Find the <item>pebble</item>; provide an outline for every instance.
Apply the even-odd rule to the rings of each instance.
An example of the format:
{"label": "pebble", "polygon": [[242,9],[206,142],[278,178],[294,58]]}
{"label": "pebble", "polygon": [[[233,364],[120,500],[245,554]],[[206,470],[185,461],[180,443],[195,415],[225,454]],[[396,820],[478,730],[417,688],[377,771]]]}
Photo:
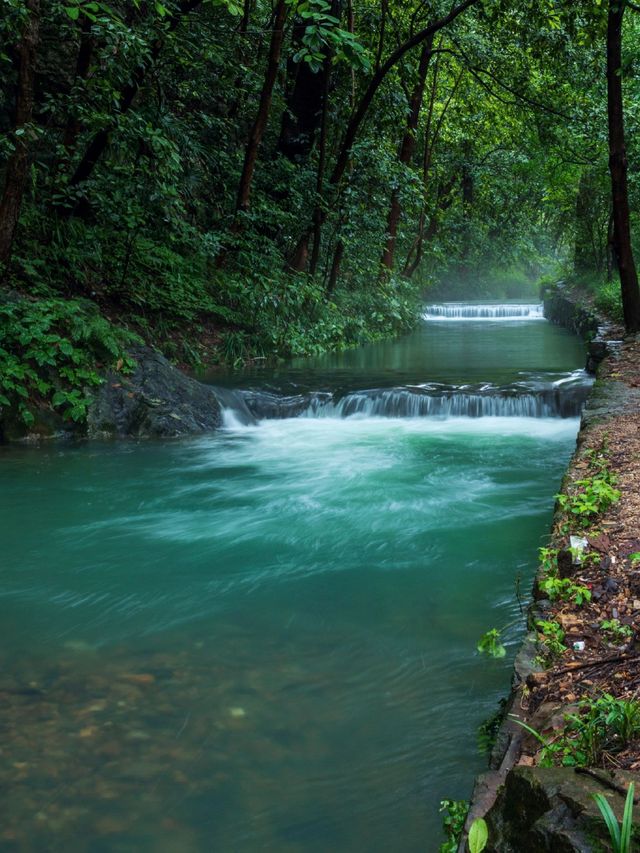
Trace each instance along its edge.
{"label": "pebble", "polygon": [[147,685],[155,683],[155,676],[149,673],[128,673],[121,676],[121,679],[136,684],[142,684]]}
{"label": "pebble", "polygon": [[146,732],[142,730],[131,730],[126,736],[126,740],[150,740],[151,736]]}
{"label": "pebble", "polygon": [[230,717],[237,718],[242,718],[246,716],[246,712],[244,708],[240,707],[233,707],[229,708]]}

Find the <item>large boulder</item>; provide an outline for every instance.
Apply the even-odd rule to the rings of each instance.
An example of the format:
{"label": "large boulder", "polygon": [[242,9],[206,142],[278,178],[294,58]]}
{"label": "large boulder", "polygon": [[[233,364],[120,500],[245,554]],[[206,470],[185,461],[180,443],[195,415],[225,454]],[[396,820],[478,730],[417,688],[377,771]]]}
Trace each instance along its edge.
{"label": "large boulder", "polygon": [[98,390],[88,412],[87,427],[89,437],[113,436],[122,437],[171,437],[208,432],[218,428],[222,421],[220,405],[213,389],[187,376],[169,363],[161,354],[147,347],[139,346],[131,349],[130,353],[136,362],[136,369],[129,375],[111,372],[105,378],[105,382]]}
{"label": "large boulder", "polygon": [[[489,833],[488,853],[593,853],[607,849],[608,833],[605,823],[593,798],[594,793],[604,793],[620,821],[625,798],[615,790],[590,776],[577,773],[571,768],[548,768],[519,766],[510,771],[494,805],[487,814]],[[597,771],[619,788],[625,789],[630,781],[638,782],[637,774],[617,770],[611,777],[604,771]]]}

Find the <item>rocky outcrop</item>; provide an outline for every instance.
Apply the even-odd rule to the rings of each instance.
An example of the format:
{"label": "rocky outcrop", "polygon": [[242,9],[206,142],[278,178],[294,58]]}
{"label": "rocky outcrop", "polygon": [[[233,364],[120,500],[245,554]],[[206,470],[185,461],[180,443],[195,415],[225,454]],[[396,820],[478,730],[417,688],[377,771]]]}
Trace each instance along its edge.
{"label": "rocky outcrop", "polygon": [[87,419],[87,433],[89,437],[174,437],[213,431],[221,425],[222,417],[218,399],[211,388],[187,376],[173,366],[159,353],[147,347],[139,346],[129,352],[136,362],[136,369],[129,375],[112,372],[107,374],[90,407]]}
{"label": "rocky outcrop", "polygon": [[611,788],[606,782],[608,775],[601,771],[603,781],[567,768],[516,767],[509,773],[493,807],[486,816],[491,841],[487,847],[487,853],[591,853],[607,848],[603,845],[608,839],[607,829],[593,797],[596,792],[606,796],[619,821],[623,818],[624,796],[614,789],[614,785],[625,789],[629,781],[637,781],[636,774],[618,771],[610,778]]}

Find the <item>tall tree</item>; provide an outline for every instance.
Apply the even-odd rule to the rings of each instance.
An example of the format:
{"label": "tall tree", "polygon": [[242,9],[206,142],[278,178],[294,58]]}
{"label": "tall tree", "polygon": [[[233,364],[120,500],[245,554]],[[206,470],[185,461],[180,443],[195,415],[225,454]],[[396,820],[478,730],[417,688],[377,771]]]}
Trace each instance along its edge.
{"label": "tall tree", "polygon": [[0,268],[5,267],[10,259],[17,225],[21,209],[28,167],[29,153],[28,145],[29,125],[32,119],[34,103],[34,85],[36,70],[37,47],[39,38],[40,10],[39,0],[26,0],[26,14],[20,40],[17,49],[17,81],[15,91],[15,117],[13,127],[13,151],[10,155],[6,164],[4,186],[0,203]]}
{"label": "tall tree", "polygon": [[[402,167],[408,166],[412,161],[416,146],[416,137],[428,71],[433,53],[433,33],[425,41],[422,47],[419,63],[417,77],[409,102],[406,127],[399,150],[398,158]],[[392,271],[398,228],[402,212],[399,188],[394,188],[391,198],[386,230],[386,243],[382,257],[381,265],[388,270]]]}
{"label": "tall tree", "polygon": [[622,76],[622,30],[624,13],[627,5],[626,0],[609,0],[607,24],[607,88],[609,143],[609,164],[611,179],[613,214],[613,246],[620,276],[622,301],[625,325],[629,332],[640,332],[640,291],[632,247],[627,175],[628,167],[625,139]]}
{"label": "tall tree", "polygon": [[237,192],[236,205],[236,211],[245,211],[249,210],[251,189],[259,149],[266,129],[270,111],[274,87],[279,67],[284,39],[284,30],[286,18],[290,7],[286,0],[277,0],[272,20],[272,32],[266,68],[257,111],[248,139],[245,149],[244,160]]}

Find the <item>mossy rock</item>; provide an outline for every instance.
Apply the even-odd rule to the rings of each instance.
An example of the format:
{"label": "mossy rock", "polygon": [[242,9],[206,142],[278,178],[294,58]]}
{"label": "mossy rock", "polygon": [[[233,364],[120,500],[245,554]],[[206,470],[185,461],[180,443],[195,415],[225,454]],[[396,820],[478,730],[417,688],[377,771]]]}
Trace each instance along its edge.
{"label": "mossy rock", "polygon": [[[625,802],[623,796],[589,776],[578,773],[572,768],[517,767],[510,771],[494,805],[488,813],[489,843],[487,850],[491,853],[596,853],[610,849],[608,832],[600,812],[593,798],[593,794],[602,792],[607,798],[620,822]],[[616,770],[615,783],[625,788],[629,781],[635,781],[637,790],[640,786],[638,774]],[[634,837],[640,834],[640,827],[634,823]]]}

